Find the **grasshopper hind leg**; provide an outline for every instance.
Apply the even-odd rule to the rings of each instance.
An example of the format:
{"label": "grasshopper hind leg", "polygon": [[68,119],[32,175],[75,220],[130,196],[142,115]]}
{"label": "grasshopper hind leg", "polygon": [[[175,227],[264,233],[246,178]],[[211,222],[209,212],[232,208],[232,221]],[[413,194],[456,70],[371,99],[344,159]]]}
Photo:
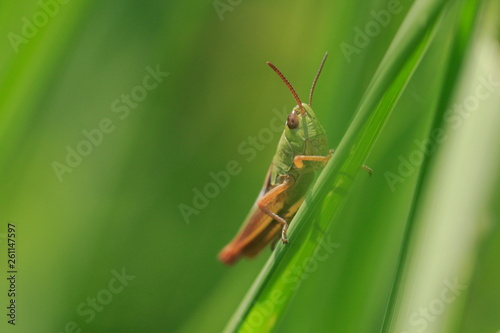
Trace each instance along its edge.
{"label": "grasshopper hind leg", "polygon": [[280,194],[292,187],[294,182],[293,178],[289,176],[283,176],[283,183],[278,185],[268,192],[258,200],[257,204],[260,210],[261,210],[266,214],[271,217],[276,221],[282,226],[281,239],[284,243],[288,243],[288,238],[287,240],[286,233],[288,228],[288,224],[286,220],[269,209],[268,206],[276,200]]}

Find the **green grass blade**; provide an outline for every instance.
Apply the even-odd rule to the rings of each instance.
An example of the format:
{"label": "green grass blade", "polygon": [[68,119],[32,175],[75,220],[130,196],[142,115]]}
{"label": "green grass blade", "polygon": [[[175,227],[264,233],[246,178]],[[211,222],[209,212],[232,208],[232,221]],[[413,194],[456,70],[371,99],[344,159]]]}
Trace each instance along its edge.
{"label": "green grass blade", "polygon": [[[429,332],[455,332],[459,329],[460,306],[464,299],[464,290],[470,277],[476,251],[483,237],[484,225],[476,224],[483,208],[482,198],[487,198],[493,190],[491,186],[497,175],[493,170],[498,167],[498,158],[489,158],[498,155],[482,148],[493,142],[498,142],[498,136],[489,124],[498,122],[495,100],[481,101],[481,116],[474,120],[457,126],[450,124],[449,114],[452,105],[461,104],[471,96],[471,92],[477,91],[477,78],[494,74],[492,58],[485,55],[485,37],[478,38],[473,48],[478,63],[468,63],[465,72],[461,68],[465,58],[470,52],[470,45],[481,1],[463,1],[459,7],[459,19],[446,74],[446,79],[443,83],[433,125],[430,131],[441,130],[445,135],[445,140],[431,147],[430,157],[423,164],[413,206],[403,244],[394,292],[391,298],[389,313],[382,332],[400,332],[410,329]],[[466,191],[461,191],[463,180],[461,175],[469,172],[475,169],[475,176],[471,176]],[[468,142],[467,146],[476,147],[464,157],[464,139]],[[443,295],[453,291],[453,297],[443,300]],[[437,316],[434,307],[444,306]],[[475,70],[479,63],[483,63],[482,69]],[[430,317],[425,317],[423,313],[430,310]],[[461,116],[455,112],[454,117]]]}
{"label": "green grass blade", "polygon": [[[452,96],[456,88],[458,76],[472,34],[479,3],[476,1],[462,4],[461,13],[458,22],[456,32],[451,51],[448,56],[448,66],[445,77],[448,79],[442,81],[442,87],[439,101],[436,108],[433,124],[430,128],[427,136],[430,137],[432,132],[436,130],[442,130],[444,123],[443,117]],[[417,212],[417,204],[422,197],[426,197],[422,194],[423,179],[429,168],[430,163],[433,159],[437,143],[432,141],[434,146],[430,148],[431,152],[428,157],[423,162],[420,171],[420,179],[415,190],[416,194],[403,239],[401,252],[394,289],[389,303],[388,314],[386,318],[382,332],[393,332],[392,325],[396,319],[395,314],[400,306],[398,296],[399,298],[399,289],[403,279],[403,273],[406,261],[408,260],[410,239],[414,231],[414,216]]]}

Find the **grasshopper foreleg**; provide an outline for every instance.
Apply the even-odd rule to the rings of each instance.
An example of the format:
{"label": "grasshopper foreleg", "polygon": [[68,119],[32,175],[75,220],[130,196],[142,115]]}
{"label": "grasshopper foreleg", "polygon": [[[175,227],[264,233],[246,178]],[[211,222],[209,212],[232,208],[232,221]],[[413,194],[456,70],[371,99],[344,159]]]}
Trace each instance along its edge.
{"label": "grasshopper foreleg", "polygon": [[309,155],[297,155],[294,157],[294,161],[293,161],[295,166],[300,169],[304,167],[304,165],[303,161],[313,161],[322,162],[326,164],[331,157],[333,153],[333,150],[330,150],[329,154],[325,156]]}
{"label": "grasshopper foreleg", "polygon": [[272,203],[274,199],[283,192],[290,188],[293,184],[294,181],[292,177],[288,176],[283,176],[283,183],[278,185],[272,189],[260,198],[257,202],[258,208],[276,221],[281,224],[282,228],[281,240],[285,243],[289,242],[286,237],[286,233],[288,228],[288,224],[286,220],[270,210],[267,206]]}
{"label": "grasshopper foreleg", "polygon": [[[303,161],[316,161],[326,163],[331,157],[334,151],[331,149],[329,155],[325,156],[307,155],[296,155],[294,158],[294,165],[299,169],[304,167],[304,165]],[[373,174],[373,170],[369,167],[365,165],[361,165],[364,170],[368,171],[370,177]]]}

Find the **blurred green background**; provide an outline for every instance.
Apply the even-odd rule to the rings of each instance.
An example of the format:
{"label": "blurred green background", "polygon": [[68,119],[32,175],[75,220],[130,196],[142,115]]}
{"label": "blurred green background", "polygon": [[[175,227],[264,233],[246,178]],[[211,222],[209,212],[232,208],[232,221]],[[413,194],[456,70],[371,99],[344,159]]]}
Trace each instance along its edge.
{"label": "blurred green background", "polygon": [[[270,125],[272,118],[289,111],[296,104],[284,85],[264,63],[271,60],[287,77],[304,101],[324,52],[331,53],[315,91],[314,110],[326,128],[332,149],[340,142],[376,69],[413,1],[201,1],[92,1],[24,0],[0,3],[1,36],[0,69],[0,251],[0,308],[8,305],[6,275],[8,222],[16,226],[18,269],[17,321],[14,329],[2,313],[1,331],[34,332],[104,332],[221,332],[271,252],[266,250],[255,259],[227,268],[216,260],[217,252],[233,237],[259,192],[280,134],[257,149],[253,159],[238,149]],[[367,221],[363,228],[349,229],[349,223],[332,230],[333,239],[341,247],[305,281],[277,330],[304,332],[312,320],[316,331],[369,332],[365,327],[342,326],[342,318],[368,318],[352,305],[375,302],[372,294],[389,294],[401,239],[419,172],[415,169],[393,192],[383,174],[397,171],[401,159],[415,149],[414,139],[424,139],[433,115],[418,112],[435,104],[438,84],[431,80],[446,64],[439,46],[447,42],[446,35],[439,36],[409,84],[366,163],[376,171],[373,177],[361,177],[343,214],[347,222],[354,219]],[[493,332],[499,329],[500,296],[498,263],[500,234],[498,229],[500,172],[488,172],[490,187],[477,223],[484,236],[473,248],[467,293],[459,302],[464,315],[458,321],[459,332]],[[237,161],[242,169],[203,207],[185,219],[179,205],[193,206],[193,196],[213,180],[209,174],[224,171],[229,161]],[[362,47],[346,57],[341,45],[355,44],[356,32],[389,6],[394,9],[386,25]],[[498,141],[492,141],[486,164],[497,170]],[[491,54],[498,55],[498,22],[490,17],[495,37]],[[385,307],[380,304],[380,312],[368,316],[371,325],[380,326]],[[485,1],[480,16],[499,6],[497,1]],[[115,277],[125,272],[130,277],[119,290]],[[95,297],[103,302],[92,311],[88,301]],[[340,271],[334,267],[349,260],[351,269]],[[388,221],[382,231],[371,220]],[[383,258],[384,265],[374,265],[372,257]],[[498,57],[492,72],[498,78]],[[470,169],[460,175],[464,178],[477,170]],[[460,191],[468,192],[467,181]]]}

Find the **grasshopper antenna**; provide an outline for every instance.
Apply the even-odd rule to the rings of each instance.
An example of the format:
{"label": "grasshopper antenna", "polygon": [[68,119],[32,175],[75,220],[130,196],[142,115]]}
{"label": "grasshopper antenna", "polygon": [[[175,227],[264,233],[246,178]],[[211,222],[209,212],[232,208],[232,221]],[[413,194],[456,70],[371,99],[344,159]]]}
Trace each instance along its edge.
{"label": "grasshopper antenna", "polygon": [[325,62],[328,55],[328,52],[326,52],[322,60],[319,68],[313,81],[309,96],[309,106],[313,107],[312,106],[312,100],[313,94],[315,87],[316,84],[323,67]]}
{"label": "grasshopper antenna", "polygon": [[272,63],[268,62],[267,63],[278,75],[287,86],[296,100],[297,104],[301,110],[301,112],[302,116],[305,112],[304,108],[302,107],[302,103],[298,95],[291,84],[289,82],[286,78]]}

